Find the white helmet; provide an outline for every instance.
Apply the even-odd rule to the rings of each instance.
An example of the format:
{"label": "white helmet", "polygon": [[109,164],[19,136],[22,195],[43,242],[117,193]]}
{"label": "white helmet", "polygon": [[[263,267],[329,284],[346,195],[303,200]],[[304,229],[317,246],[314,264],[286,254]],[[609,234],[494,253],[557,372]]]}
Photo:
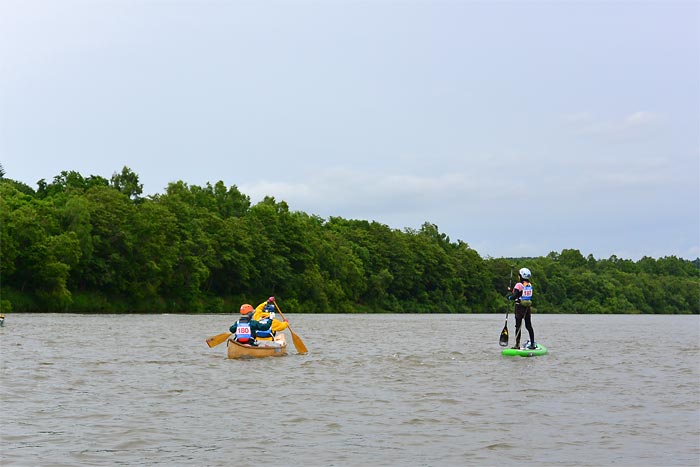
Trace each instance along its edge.
{"label": "white helmet", "polygon": [[531,273],[529,269],[527,268],[521,268],[519,271],[519,275],[524,279],[530,279],[531,275]]}

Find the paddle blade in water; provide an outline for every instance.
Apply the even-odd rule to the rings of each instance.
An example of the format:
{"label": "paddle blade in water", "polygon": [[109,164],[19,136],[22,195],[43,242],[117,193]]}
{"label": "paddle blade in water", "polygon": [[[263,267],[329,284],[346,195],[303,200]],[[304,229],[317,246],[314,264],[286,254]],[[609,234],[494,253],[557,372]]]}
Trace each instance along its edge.
{"label": "paddle blade in water", "polygon": [[226,332],[221,334],[207,338],[206,342],[210,348],[218,345],[222,343],[227,340],[230,335],[231,337],[232,333],[230,332]]}
{"label": "paddle blade in water", "polygon": [[508,345],[509,336],[507,326],[507,322],[501,333],[499,341],[500,346],[504,347]]}
{"label": "paddle blade in water", "polygon": [[291,335],[292,335],[293,343],[298,353],[303,354],[307,353],[308,351],[305,345],[300,337],[290,329]]}

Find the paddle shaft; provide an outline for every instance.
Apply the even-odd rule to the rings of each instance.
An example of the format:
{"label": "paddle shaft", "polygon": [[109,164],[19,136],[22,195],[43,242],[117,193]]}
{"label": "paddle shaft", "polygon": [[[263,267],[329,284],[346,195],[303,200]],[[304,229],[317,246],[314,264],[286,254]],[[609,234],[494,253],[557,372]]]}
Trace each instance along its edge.
{"label": "paddle shaft", "polygon": [[[514,265],[511,265],[510,274],[508,291],[510,295],[511,292],[512,282],[512,276]],[[507,309],[506,318],[506,323],[509,311],[510,305],[509,305]]]}
{"label": "paddle shaft", "polygon": [[308,351],[305,345],[300,337],[296,334],[295,334],[281,310],[277,304],[275,300],[273,300],[273,304],[274,304],[281,317],[288,323],[288,328],[292,336],[293,342],[298,353],[307,353]]}
{"label": "paddle shaft", "polygon": [[[505,318],[505,322],[504,327],[499,338],[499,344],[502,346],[507,346],[509,338],[508,334],[507,325],[507,320],[509,312],[510,304],[507,305],[507,310]],[[512,285],[512,274],[514,265],[511,265],[510,276],[509,281],[509,285],[508,289],[509,293]]]}

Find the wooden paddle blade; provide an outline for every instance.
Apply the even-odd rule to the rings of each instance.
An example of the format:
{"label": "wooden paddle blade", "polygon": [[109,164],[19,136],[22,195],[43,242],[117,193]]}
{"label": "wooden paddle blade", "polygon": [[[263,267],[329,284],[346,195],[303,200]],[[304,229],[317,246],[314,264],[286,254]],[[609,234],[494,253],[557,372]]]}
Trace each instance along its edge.
{"label": "wooden paddle blade", "polygon": [[293,343],[298,353],[303,354],[307,353],[308,351],[305,345],[300,337],[296,334],[289,327],[292,337]]}
{"label": "wooden paddle blade", "polygon": [[499,341],[500,346],[504,347],[508,345],[509,335],[507,327],[507,322],[501,333]]}
{"label": "wooden paddle blade", "polygon": [[207,338],[206,341],[207,345],[211,348],[216,346],[226,341],[232,334],[231,332],[226,332],[221,334]]}

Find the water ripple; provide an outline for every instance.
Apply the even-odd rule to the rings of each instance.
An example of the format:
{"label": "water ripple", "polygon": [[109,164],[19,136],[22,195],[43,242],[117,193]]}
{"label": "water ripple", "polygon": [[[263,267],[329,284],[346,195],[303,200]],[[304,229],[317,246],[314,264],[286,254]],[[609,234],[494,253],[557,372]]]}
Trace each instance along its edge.
{"label": "water ripple", "polygon": [[[214,466],[267,464],[289,466],[470,466],[510,465],[527,466],[698,466],[700,458],[700,328],[697,316],[591,316],[567,315],[535,316],[534,324],[539,338],[552,352],[544,357],[527,359],[502,357],[497,341],[503,316],[483,315],[449,315],[450,324],[469,331],[449,340],[435,323],[446,317],[423,315],[382,315],[382,328],[367,328],[368,315],[287,315],[311,352],[300,356],[291,348],[287,358],[238,361],[225,359],[225,347],[208,348],[203,339],[229,328],[231,315],[79,315],[11,314],[0,331],[2,396],[0,462],[4,466],[50,466]],[[617,329],[640,336],[653,329],[656,335],[673,337],[673,341],[651,340],[642,345],[618,340]],[[579,346],[569,330],[585,328],[587,347]],[[241,453],[255,448],[257,462],[238,462]],[[367,329],[360,343],[348,329]],[[415,338],[420,336],[431,345],[423,345]],[[386,329],[396,329],[388,340]]]}

